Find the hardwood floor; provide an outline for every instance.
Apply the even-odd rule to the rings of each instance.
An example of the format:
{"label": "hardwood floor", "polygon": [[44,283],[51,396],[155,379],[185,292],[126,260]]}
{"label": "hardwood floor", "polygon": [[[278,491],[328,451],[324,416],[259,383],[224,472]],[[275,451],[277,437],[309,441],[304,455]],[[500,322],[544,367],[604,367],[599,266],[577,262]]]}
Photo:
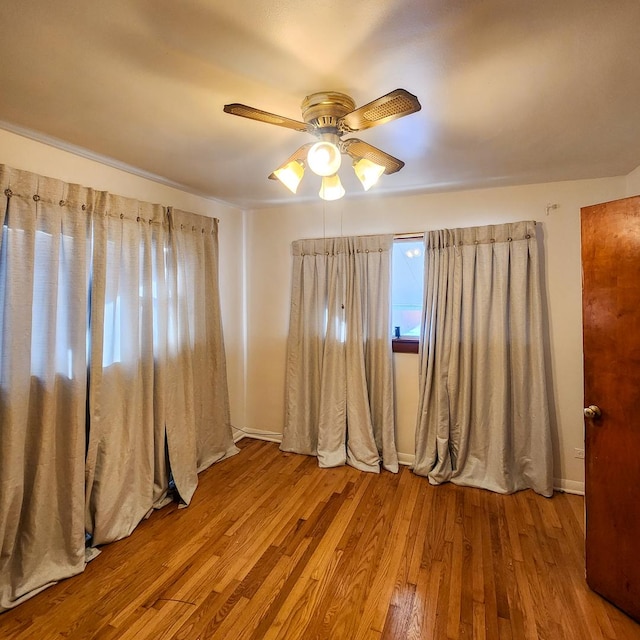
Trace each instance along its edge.
{"label": "hardwood floor", "polygon": [[189,509],[167,506],[142,523],[129,538],[105,547],[82,575],[63,581],[0,617],[0,637],[4,640],[94,639],[269,640],[283,637],[288,640],[427,639],[629,639],[640,638],[640,626],[585,587],[583,546],[583,498],[561,493],[548,500],[528,491],[509,496],[450,485],[433,487],[404,467],[399,474],[368,474],[346,467],[320,471],[314,458],[281,453],[275,444],[246,439],[239,443],[242,453],[201,473],[200,484]]}

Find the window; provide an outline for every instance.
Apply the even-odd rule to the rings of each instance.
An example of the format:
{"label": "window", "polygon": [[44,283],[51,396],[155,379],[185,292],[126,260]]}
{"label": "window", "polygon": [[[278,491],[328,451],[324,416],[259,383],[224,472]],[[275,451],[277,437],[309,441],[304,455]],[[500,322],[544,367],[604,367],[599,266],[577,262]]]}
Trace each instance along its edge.
{"label": "window", "polygon": [[391,292],[393,348],[394,352],[418,353],[419,340],[422,314],[424,271],[424,240],[422,236],[415,236],[394,239],[392,262],[392,277]]}

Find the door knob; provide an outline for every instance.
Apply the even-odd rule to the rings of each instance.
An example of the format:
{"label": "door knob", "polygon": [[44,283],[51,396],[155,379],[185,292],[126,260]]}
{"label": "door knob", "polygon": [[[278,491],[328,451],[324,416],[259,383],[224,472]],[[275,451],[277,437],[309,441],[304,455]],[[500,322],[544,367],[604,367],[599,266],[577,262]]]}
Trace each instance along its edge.
{"label": "door knob", "polygon": [[601,411],[599,407],[595,405],[591,405],[588,407],[584,408],[584,417],[588,419],[596,419],[601,417]]}

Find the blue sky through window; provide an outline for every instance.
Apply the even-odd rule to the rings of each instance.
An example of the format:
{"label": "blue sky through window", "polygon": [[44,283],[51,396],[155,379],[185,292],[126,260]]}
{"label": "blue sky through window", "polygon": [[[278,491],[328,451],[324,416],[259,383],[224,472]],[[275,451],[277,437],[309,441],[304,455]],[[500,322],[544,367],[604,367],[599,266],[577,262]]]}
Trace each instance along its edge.
{"label": "blue sky through window", "polygon": [[424,272],[424,242],[422,238],[410,238],[408,239],[396,239],[393,246],[392,265],[392,331],[395,336],[395,327],[400,327],[400,335],[404,337],[419,337],[422,312]]}

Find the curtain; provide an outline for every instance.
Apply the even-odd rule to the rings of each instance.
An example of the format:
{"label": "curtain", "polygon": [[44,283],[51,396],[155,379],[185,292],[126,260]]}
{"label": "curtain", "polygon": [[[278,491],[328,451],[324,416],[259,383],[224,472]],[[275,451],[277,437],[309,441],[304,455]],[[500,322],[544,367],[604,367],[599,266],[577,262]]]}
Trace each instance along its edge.
{"label": "curtain", "polygon": [[218,285],[217,220],[190,213],[161,207],[101,193],[94,210],[99,212],[94,225],[91,332],[92,352],[90,374],[90,433],[87,460],[87,529],[97,546],[129,535],[148,511],[166,504],[169,485],[169,465],[180,499],[188,505],[197,486],[197,474],[218,460],[238,452],[232,439]]}
{"label": "curtain", "polygon": [[197,472],[236,452],[231,429],[219,298],[217,221],[0,166],[0,184],[6,196],[0,242],[0,506],[0,610],[14,606],[55,581],[83,571],[85,563],[85,529],[96,546],[127,536],[150,510],[168,502],[172,480],[181,501],[188,505],[197,484]]}
{"label": "curtain", "polygon": [[89,278],[88,240],[89,219],[77,204],[83,201],[83,189],[0,166],[0,188],[4,194],[0,243],[0,545],[0,611],[16,605],[56,581],[83,571],[85,558],[83,516],[86,394],[87,382],[87,309]]}
{"label": "curtain", "polygon": [[348,464],[364,471],[380,472],[380,461],[385,469],[397,472],[398,464],[395,436],[391,338],[390,329],[390,256],[393,239],[391,235],[295,241],[292,246],[293,258],[292,291],[286,377],[286,415],[281,450],[317,456],[320,467]]}
{"label": "curtain", "polygon": [[426,476],[434,484],[450,481],[457,484],[484,488],[503,493],[530,488],[545,496],[552,496],[552,460],[546,376],[538,244],[535,222],[519,222],[503,225],[427,232],[426,237],[425,266],[425,292],[421,340],[419,408],[416,431],[415,473]]}
{"label": "curtain", "polygon": [[164,251],[165,237],[164,210],[162,206],[143,203],[97,191],[87,209],[93,220],[93,250],[91,299],[90,428],[86,465],[86,529],[92,535],[95,546],[127,536],[154,505],[160,506],[168,491],[168,474],[165,456],[165,440],[163,390],[158,384],[157,370],[166,366],[162,358],[166,336],[153,328],[162,320],[166,308]]}
{"label": "curtain", "polygon": [[[177,487],[183,500],[188,502],[195,489],[196,474],[214,463],[239,451],[234,444],[232,435],[219,290],[219,275],[218,220],[174,209],[169,211],[170,229],[169,254],[171,279],[169,343],[169,394],[176,401],[168,404],[167,433],[172,461],[195,453],[195,457],[180,465],[180,469],[189,470],[191,480],[178,478],[177,465],[172,464]],[[187,451],[183,445],[185,440],[196,443]]]}

